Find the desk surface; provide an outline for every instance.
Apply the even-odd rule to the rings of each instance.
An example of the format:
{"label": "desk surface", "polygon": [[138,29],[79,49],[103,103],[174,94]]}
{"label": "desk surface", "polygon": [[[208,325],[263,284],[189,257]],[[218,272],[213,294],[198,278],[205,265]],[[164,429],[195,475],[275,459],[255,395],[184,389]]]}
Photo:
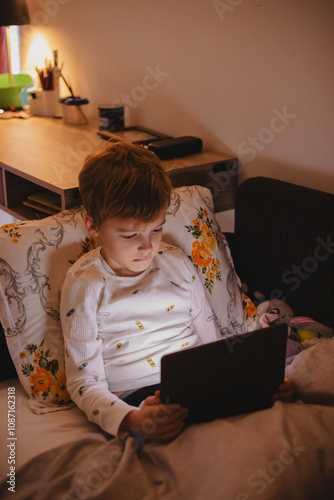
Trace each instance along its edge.
{"label": "desk surface", "polygon": [[[101,148],[105,147],[106,141],[97,135],[98,128],[97,123],[81,126],[73,126],[65,124],[63,120],[43,117],[32,117],[28,119],[13,118],[8,120],[0,120],[0,139],[1,137],[0,163],[5,164],[6,170],[18,173],[23,177],[46,187],[50,185],[61,190],[74,189],[78,184],[78,174],[82,167],[85,157]],[[187,169],[192,166],[217,161],[235,159],[235,156],[211,152],[204,152],[199,154],[162,162],[164,167],[168,170]]]}
{"label": "desk surface", "polygon": [[32,181],[38,181],[46,186],[50,185],[65,190],[77,187],[78,181],[78,174],[83,164],[85,157],[105,145],[105,141],[97,135],[97,126],[91,125],[74,127],[66,124],[60,119],[37,117],[32,117],[28,119],[20,119],[0,120],[0,135],[1,139],[0,162],[6,165],[6,170],[18,173],[23,177]]}

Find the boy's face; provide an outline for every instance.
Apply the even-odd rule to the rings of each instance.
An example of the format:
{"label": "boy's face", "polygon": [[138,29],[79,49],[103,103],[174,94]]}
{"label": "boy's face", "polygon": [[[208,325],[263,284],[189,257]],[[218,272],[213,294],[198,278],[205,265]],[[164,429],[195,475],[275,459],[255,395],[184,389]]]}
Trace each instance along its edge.
{"label": "boy's face", "polygon": [[101,252],[102,256],[115,273],[120,276],[137,276],[146,270],[149,266],[157,252],[161,243],[163,227],[166,219],[167,208],[160,211],[156,219],[148,223],[144,223],[135,219],[123,219],[116,217],[105,220],[99,228],[96,227],[91,217],[86,213],[84,218],[86,226],[91,234],[100,238],[102,248]]}

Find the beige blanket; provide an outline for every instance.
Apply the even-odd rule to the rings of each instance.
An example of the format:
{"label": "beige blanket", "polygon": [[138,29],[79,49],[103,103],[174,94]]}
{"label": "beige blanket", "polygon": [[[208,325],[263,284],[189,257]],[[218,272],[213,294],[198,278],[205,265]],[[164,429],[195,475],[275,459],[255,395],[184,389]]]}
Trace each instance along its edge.
{"label": "beige blanket", "polygon": [[[301,353],[291,365],[289,374],[296,379],[300,398],[307,398],[308,404],[300,399],[294,403],[276,402],[272,408],[255,413],[217,420],[213,422],[189,427],[174,441],[164,444],[139,444],[134,437],[128,437],[125,442],[115,439],[108,440],[102,433],[88,435],[84,438],[44,453],[31,460],[16,475],[15,495],[8,490],[8,484],[3,483],[0,489],[0,497],[18,500],[82,500],[86,499],[121,500],[182,500],[332,500],[334,496],[334,341],[329,341],[324,345],[319,344]],[[314,404],[311,397],[322,398],[325,404]]]}

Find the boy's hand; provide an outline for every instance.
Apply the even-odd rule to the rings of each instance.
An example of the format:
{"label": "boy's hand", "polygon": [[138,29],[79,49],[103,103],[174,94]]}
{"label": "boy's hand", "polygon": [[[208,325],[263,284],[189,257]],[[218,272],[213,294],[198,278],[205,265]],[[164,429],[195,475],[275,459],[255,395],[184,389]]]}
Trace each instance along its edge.
{"label": "boy's hand", "polygon": [[280,386],[279,385],[278,392],[273,395],[273,400],[280,400],[286,402],[291,402],[293,398],[294,393],[293,384],[292,380],[286,377],[285,377],[283,382]]}
{"label": "boy's hand", "polygon": [[160,395],[160,391],[156,391],[155,396],[151,396],[146,398],[141,405],[138,410],[133,410],[125,416],[121,424],[121,429],[126,431],[138,433],[152,440],[159,441],[169,440],[173,439],[181,433],[185,425],[184,421],[188,415],[188,410],[179,405],[169,404],[170,405],[161,404],[159,399]]}

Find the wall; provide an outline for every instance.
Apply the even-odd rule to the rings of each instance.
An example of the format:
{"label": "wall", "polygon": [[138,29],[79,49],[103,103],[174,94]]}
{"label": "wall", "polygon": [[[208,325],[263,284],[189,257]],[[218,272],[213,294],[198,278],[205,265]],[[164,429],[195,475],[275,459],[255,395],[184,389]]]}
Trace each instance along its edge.
{"label": "wall", "polygon": [[27,0],[33,25],[22,29],[22,68],[32,72],[37,62],[29,51],[33,37],[42,33],[51,49],[58,49],[60,61],[65,61],[64,73],[70,80],[75,92],[90,99],[88,114],[96,119],[98,105],[121,101],[126,105],[126,125],[140,124],[174,136],[195,135],[203,139],[205,148],[237,153],[241,162],[241,179],[259,175],[267,175],[334,193],[333,171],[334,85],[333,47],[334,37],[333,23],[334,3],[330,0],[61,0]]}

